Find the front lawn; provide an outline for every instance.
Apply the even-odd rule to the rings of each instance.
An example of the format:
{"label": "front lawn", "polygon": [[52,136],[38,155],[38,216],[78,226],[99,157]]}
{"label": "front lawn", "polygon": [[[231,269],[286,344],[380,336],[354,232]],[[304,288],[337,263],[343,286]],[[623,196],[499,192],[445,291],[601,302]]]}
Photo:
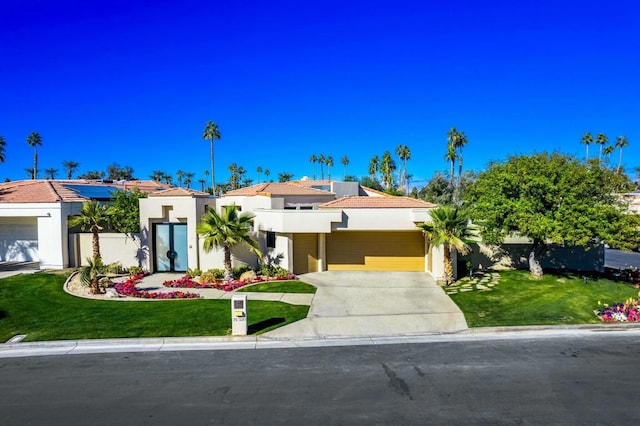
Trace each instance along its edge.
{"label": "front lawn", "polygon": [[598,301],[605,303],[623,302],[626,298],[638,296],[638,290],[628,285],[605,279],[589,279],[585,286],[582,277],[571,275],[557,275],[547,274],[539,280],[531,279],[528,271],[505,271],[500,273],[499,283],[490,291],[473,291],[463,292],[449,295],[463,312],[469,327],[564,324],[580,324],[601,323],[602,321],[594,315],[593,310],[598,308]]}
{"label": "front lawn", "polygon": [[298,280],[293,280],[291,281],[272,281],[246,286],[239,289],[235,292],[262,292],[285,293],[316,293],[316,287]]}
{"label": "front lawn", "polygon": [[[66,276],[44,273],[20,275],[0,280],[0,343],[18,334],[28,334],[26,341],[91,339],[96,338],[195,336],[229,335],[231,329],[230,302],[226,300],[205,300],[135,301],[109,301],[82,299],[65,293],[62,289]],[[309,307],[278,302],[250,301],[248,303],[248,326],[250,334],[259,334],[306,317]]]}

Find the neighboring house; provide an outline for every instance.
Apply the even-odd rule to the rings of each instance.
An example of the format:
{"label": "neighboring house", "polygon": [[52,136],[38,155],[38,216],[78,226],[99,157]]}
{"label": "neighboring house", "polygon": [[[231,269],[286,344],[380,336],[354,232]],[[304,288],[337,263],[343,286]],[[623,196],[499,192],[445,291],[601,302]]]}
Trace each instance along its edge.
{"label": "neighboring house", "polygon": [[633,192],[631,193],[620,194],[620,196],[625,203],[627,203],[628,209],[630,213],[640,214],[640,192]]}
{"label": "neighboring house", "polygon": [[125,190],[137,187],[146,192],[158,190],[162,185],[146,181],[110,182],[79,180],[27,180],[0,184],[0,261],[23,262],[39,262],[41,269],[61,269],[69,266],[68,218],[79,213],[83,202],[90,200],[107,201],[111,199],[111,193],[117,189]]}
{"label": "neighboring house", "polygon": [[[184,271],[188,268],[199,268],[203,270],[222,267],[222,251],[205,252],[196,231],[197,224],[207,209],[215,208],[219,211],[234,204],[243,212],[254,213],[253,235],[258,241],[262,252],[268,260],[297,274],[328,270],[431,271],[437,277],[442,276],[442,252],[438,249],[427,250],[427,242],[416,224],[430,220],[430,211],[436,205],[407,197],[396,197],[363,187],[356,182],[322,181],[303,180],[283,183],[264,183],[231,191],[217,199],[193,190],[172,190],[156,192],[141,200],[141,227],[148,232],[149,260],[147,267],[153,271]],[[243,248],[233,250],[233,264],[257,264],[258,258]]]}

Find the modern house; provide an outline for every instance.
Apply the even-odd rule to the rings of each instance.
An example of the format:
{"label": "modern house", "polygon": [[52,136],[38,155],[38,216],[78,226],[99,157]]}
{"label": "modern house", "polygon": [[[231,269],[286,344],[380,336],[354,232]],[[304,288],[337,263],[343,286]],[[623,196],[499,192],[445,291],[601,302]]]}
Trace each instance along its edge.
{"label": "modern house", "polygon": [[136,187],[145,192],[150,192],[160,190],[164,185],[146,181],[109,182],[81,180],[26,180],[0,184],[0,261],[11,262],[39,262],[41,269],[61,269],[70,266],[68,218],[79,213],[83,202],[90,200],[109,201],[112,197],[112,193],[117,190],[126,190]]}
{"label": "modern house", "polygon": [[[222,266],[222,252],[205,253],[196,230],[197,224],[207,209],[214,208],[220,210],[235,204],[241,212],[253,213],[253,236],[258,240],[261,250],[270,261],[297,274],[329,270],[416,271],[431,271],[437,278],[442,276],[442,252],[434,247],[429,251],[426,240],[416,225],[430,219],[430,211],[435,205],[416,199],[392,196],[360,186],[357,182],[319,181],[303,180],[283,183],[264,183],[231,191],[216,199],[197,191],[181,189],[172,189],[150,193],[148,198],[140,200],[141,229],[149,251],[148,262],[144,265],[153,271],[184,271],[188,268],[208,269]],[[259,260],[243,247],[233,251],[233,263],[255,265]]]}

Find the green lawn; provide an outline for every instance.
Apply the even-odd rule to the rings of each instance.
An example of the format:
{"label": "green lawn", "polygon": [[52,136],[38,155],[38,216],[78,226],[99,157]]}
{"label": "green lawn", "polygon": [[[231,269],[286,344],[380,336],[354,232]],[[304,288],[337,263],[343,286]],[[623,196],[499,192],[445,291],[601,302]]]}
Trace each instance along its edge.
{"label": "green lawn", "polygon": [[[55,274],[38,273],[30,275],[20,275],[0,280],[0,343],[17,334],[28,334],[27,341],[100,338],[137,337],[200,336],[229,335],[231,326],[230,305],[229,300],[203,300],[133,301],[129,302],[82,299],[65,293],[62,288],[66,276]],[[248,301],[249,334],[259,334],[306,317],[309,307],[276,302]]]}
{"label": "green lawn", "polygon": [[638,297],[638,290],[628,285],[605,279],[589,279],[585,286],[581,277],[570,275],[555,275],[547,274],[540,280],[531,279],[528,271],[505,271],[500,273],[500,280],[493,290],[484,292],[478,291],[457,293],[450,296],[463,312],[470,327],[531,325],[566,324],[585,324],[601,322],[594,314],[598,301],[605,303],[621,302],[630,297]]}
{"label": "green lawn", "polygon": [[261,283],[243,287],[237,290],[239,292],[264,292],[287,293],[316,293],[316,287],[298,280],[293,280],[291,281],[273,281]]}

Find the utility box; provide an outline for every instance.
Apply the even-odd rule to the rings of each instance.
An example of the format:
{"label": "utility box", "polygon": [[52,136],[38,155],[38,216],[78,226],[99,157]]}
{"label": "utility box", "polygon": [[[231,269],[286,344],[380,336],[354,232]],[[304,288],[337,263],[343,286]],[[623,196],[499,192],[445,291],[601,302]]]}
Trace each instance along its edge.
{"label": "utility box", "polygon": [[233,295],[231,301],[232,329],[232,335],[247,335],[248,322],[247,319],[247,295]]}

